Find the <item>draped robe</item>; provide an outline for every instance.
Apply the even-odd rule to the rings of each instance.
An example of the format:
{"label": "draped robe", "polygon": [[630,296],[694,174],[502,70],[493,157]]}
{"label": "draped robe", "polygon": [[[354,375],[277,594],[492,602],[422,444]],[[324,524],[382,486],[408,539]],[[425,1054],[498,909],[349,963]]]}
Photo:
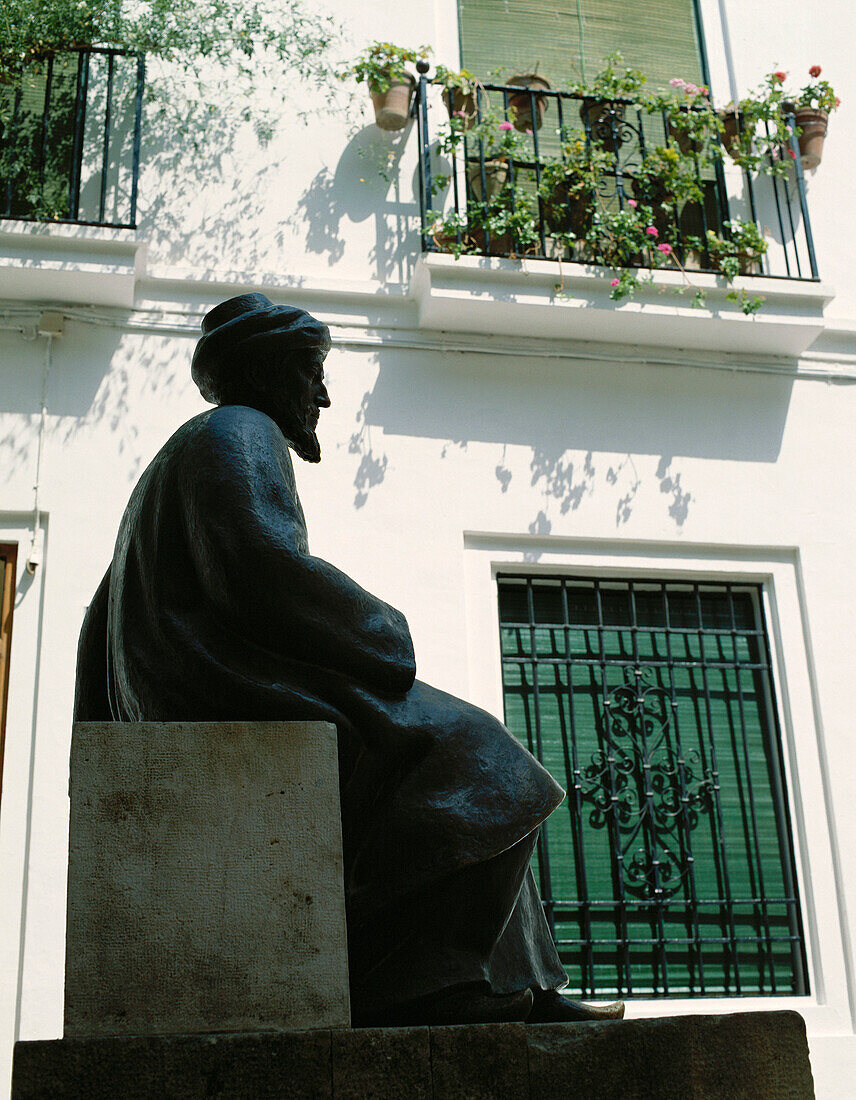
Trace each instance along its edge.
{"label": "draped robe", "polygon": [[[76,719],[121,721],[326,720],[338,727],[348,925],[355,942],[388,914],[480,865],[488,865],[528,839],[564,797],[561,789],[535,759],[488,713],[416,680],[412,642],[405,617],[330,564],[311,555],[288,446],[275,421],[252,407],[225,405],[203,413],[182,426],[155,457],[134,490],[120,526],[113,561],[86,615],[79,646]],[[565,980],[551,945],[541,944],[534,959],[480,965],[480,975],[495,987],[557,986]],[[543,922],[533,884],[527,879],[529,909],[523,923]],[[431,985],[430,976],[401,988],[423,994]],[[531,983],[517,977],[520,967],[538,970]],[[508,912],[491,935],[494,942],[508,924]],[[505,937],[509,943],[523,934],[512,927]]]}

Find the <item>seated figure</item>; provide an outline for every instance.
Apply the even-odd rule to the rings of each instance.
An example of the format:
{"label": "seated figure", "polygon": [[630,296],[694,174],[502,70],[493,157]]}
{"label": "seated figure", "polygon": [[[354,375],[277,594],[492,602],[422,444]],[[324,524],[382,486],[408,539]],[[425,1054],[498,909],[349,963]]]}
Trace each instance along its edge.
{"label": "seated figure", "polygon": [[81,721],[326,720],[338,728],[352,1007],[355,1024],[456,1023],[508,1020],[541,1021],[619,1016],[624,1006],[583,1006],[559,996],[567,980],[553,945],[528,865],[540,825],[562,800],[564,791],[492,715],[416,680],[413,647],[405,617],[311,552],[288,449],[311,463],[321,460],[316,430],[320,410],[330,405],[322,374],[330,339],[327,327],[300,309],[274,305],[260,293],[224,301],[204,318],[191,372],[204,398],[217,406],[191,419],[170,438],[140,478],[121,521],[113,560],[88,609],[79,644],[75,719]]}

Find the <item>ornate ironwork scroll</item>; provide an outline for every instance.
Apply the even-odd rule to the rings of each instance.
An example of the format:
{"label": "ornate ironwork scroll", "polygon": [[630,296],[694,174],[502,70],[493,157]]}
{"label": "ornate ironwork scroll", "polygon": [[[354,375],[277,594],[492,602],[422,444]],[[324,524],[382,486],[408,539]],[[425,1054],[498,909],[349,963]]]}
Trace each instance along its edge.
{"label": "ornate ironwork scroll", "polygon": [[602,745],[582,772],[582,799],[593,806],[588,820],[594,828],[611,828],[615,854],[625,891],[641,898],[669,898],[679,890],[688,872],[687,836],[699,823],[699,815],[711,812],[713,780],[696,749],[685,751],[676,735],[674,716],[676,706],[667,689],[655,683],[654,670],[639,667],[625,670],[626,683],[611,690],[604,699],[599,733]]}

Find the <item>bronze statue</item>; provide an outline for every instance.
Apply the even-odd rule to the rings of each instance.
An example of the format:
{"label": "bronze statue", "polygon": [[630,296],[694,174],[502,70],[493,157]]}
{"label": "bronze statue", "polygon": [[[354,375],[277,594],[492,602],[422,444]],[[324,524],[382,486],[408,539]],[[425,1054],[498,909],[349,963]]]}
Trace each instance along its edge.
{"label": "bronze statue", "polygon": [[76,720],[163,721],[194,720],[327,720],[338,728],[352,1002],[355,1024],[456,1023],[511,1020],[545,1021],[620,1016],[624,1006],[582,1006],[558,995],[566,982],[528,865],[540,824],[562,801],[563,791],[537,761],[489,714],[416,680],[412,641],[404,616],[311,552],[288,448],[309,462],[319,462],[318,416],[329,405],[322,365],[331,344],[327,327],[300,309],[274,305],[262,294],[249,294],[227,300],[206,315],[191,372],[204,398],[217,405],[183,425],[162,448],[135,487],[120,526],[113,561],[88,610],[79,642]]}

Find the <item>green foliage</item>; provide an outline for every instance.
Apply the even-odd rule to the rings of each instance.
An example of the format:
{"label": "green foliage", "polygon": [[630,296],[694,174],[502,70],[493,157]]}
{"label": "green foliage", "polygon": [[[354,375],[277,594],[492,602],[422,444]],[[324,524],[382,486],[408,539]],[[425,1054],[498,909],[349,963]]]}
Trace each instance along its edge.
{"label": "green foliage", "polygon": [[613,167],[613,156],[594,142],[587,142],[583,133],[566,129],[562,135],[562,143],[559,156],[545,160],[542,165],[539,192],[542,200],[545,218],[552,235],[568,247],[577,237],[584,237],[591,223],[598,190]]}
{"label": "green foliage", "polygon": [[149,93],[177,123],[191,116],[198,125],[200,105],[234,103],[243,118],[260,118],[264,112],[256,103],[261,85],[280,79],[285,71],[327,85],[335,73],[325,57],[337,33],[332,18],[314,13],[300,0],[4,0],[0,12],[0,84],[17,85],[25,74],[38,75],[49,55],[80,46],[103,45],[141,52],[170,64],[149,79]]}
{"label": "green foliage", "polygon": [[787,125],[783,104],[784,94],[782,86],[787,74],[778,69],[768,74],[756,90],[740,100],[738,105],[730,104],[719,114],[723,127],[729,115],[734,119],[731,132],[724,131],[724,141],[728,152],[734,161],[748,171],[761,171],[771,175],[785,175],[789,169],[780,152],[790,149],[791,133]]}
{"label": "green foliage", "polygon": [[406,66],[427,58],[431,50],[428,46],[412,49],[398,46],[388,42],[376,41],[366,48],[353,63],[338,74],[341,80],[351,76],[358,82],[366,82],[371,93],[382,94],[389,90],[391,84],[408,79],[409,75]]}
{"label": "green foliage", "polygon": [[638,98],[638,94],[647,78],[641,70],[629,68],[625,65],[623,55],[618,51],[609,55],[605,60],[604,67],[590,82],[582,83],[578,82],[570,85],[568,90],[583,97],[601,100],[611,100],[631,98]]}
{"label": "green foliage", "polygon": [[840,107],[840,99],[836,96],[832,87],[828,81],[819,79],[822,70],[820,66],[814,65],[809,70],[810,82],[798,91],[793,101],[796,107],[821,109],[830,112]]}
{"label": "green foliage", "polygon": [[692,157],[681,153],[680,149],[675,145],[653,147],[646,150],[641,166],[636,175],[642,190],[651,201],[667,202],[673,206],[675,202],[703,202],[703,193]]}
{"label": "green foliage", "polygon": [[612,275],[610,297],[614,300],[632,296],[642,281],[651,281],[650,276],[640,276],[636,268],[643,265],[650,269],[667,266],[673,247],[668,243],[663,246],[668,251],[662,251],[657,247],[659,232],[653,224],[653,213],[649,205],[628,204],[617,210],[602,209],[595,212],[592,226],[586,237],[589,258],[595,263],[608,267]]}
{"label": "green foliage", "polygon": [[668,117],[670,133],[684,153],[704,154],[707,159],[718,155],[718,142],[713,140],[721,134],[722,126],[711,102],[708,88],[674,77],[670,82],[669,90],[646,94],[641,99],[641,106],[650,113],[663,113]]}
{"label": "green foliage", "polygon": [[749,273],[767,251],[768,244],[754,223],[737,218],[723,223],[727,236],[721,236],[708,229],[706,236],[706,248],[712,260],[726,277],[730,281],[739,275]]}
{"label": "green foliage", "polygon": [[459,90],[462,94],[467,95],[474,93],[481,83],[476,76],[467,70],[452,71],[442,64],[438,64],[435,69],[433,83],[441,85],[450,91]]}
{"label": "green foliage", "polygon": [[107,27],[115,27],[120,19],[121,0],[4,0],[0,10],[0,84],[17,84],[24,74],[37,75],[43,70],[46,57],[55,52],[103,41]]}

